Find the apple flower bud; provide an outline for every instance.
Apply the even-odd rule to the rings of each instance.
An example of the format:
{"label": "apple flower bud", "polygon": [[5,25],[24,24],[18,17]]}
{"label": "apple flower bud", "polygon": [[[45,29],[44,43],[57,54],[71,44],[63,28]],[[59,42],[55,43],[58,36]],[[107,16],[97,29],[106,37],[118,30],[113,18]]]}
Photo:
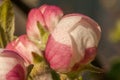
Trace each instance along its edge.
{"label": "apple flower bud", "polygon": [[36,46],[33,42],[30,41],[26,35],[23,35],[19,37],[18,38],[7,45],[6,48],[7,49],[17,52],[25,61],[25,64],[26,66],[30,64],[33,64],[33,59],[32,52],[39,54],[41,56],[42,56],[41,52]]}
{"label": "apple flower bud", "polygon": [[0,64],[1,62],[0,69],[0,80],[26,80],[26,69],[23,63],[23,59],[15,52],[8,50],[0,49]]}
{"label": "apple flower bud", "polygon": [[95,58],[96,54],[97,47],[100,39],[101,34],[101,30],[99,26],[95,21],[88,17],[81,14],[69,14],[65,16],[59,21],[59,22],[54,30],[49,37],[48,40],[46,47],[45,53],[45,57],[50,65],[51,68],[59,72],[63,72],[64,73],[77,70],[81,68],[79,67],[82,65],[86,65],[88,64]]}
{"label": "apple flower bud", "polygon": [[47,4],[43,5],[39,8],[41,12],[43,15],[46,25],[47,29],[51,32],[53,31],[59,21],[63,15],[63,11],[58,7],[53,5],[45,5]]}
{"label": "apple flower bud", "polygon": [[[34,42],[40,49],[44,50],[48,37],[49,33],[51,33],[54,29],[56,26],[56,25],[59,21],[63,15],[63,14],[62,10],[58,7],[53,5],[44,5],[38,8],[35,8],[30,11],[28,15],[27,25],[26,25],[27,27],[26,28],[27,34],[30,40]],[[39,45],[41,46],[38,46]]]}

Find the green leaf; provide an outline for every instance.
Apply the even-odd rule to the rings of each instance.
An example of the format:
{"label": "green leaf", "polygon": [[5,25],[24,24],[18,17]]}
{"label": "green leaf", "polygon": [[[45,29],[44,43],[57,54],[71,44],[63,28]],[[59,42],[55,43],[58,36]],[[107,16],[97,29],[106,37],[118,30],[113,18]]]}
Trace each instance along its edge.
{"label": "green leaf", "polygon": [[14,13],[12,4],[10,0],[4,0],[0,7],[0,47],[2,47],[2,48],[6,46],[9,42],[13,40],[14,36],[13,33],[14,35]]}
{"label": "green leaf", "polygon": [[3,28],[0,27],[0,48],[4,48],[5,44],[7,44],[7,40],[5,36],[5,32],[4,32]]}
{"label": "green leaf", "polygon": [[115,60],[111,67],[110,71],[108,71],[107,76],[109,79],[110,80],[120,80],[120,59],[116,59],[118,60]]}

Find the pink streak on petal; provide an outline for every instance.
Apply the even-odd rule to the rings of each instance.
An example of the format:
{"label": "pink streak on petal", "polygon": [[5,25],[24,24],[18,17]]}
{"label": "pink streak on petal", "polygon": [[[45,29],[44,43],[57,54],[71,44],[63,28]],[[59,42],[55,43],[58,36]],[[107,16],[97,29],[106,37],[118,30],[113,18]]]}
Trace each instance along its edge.
{"label": "pink streak on petal", "polygon": [[82,64],[86,64],[90,62],[94,59],[96,55],[97,49],[96,47],[90,47],[92,48],[87,48],[85,51],[85,55],[83,59],[82,59],[80,63]]}
{"label": "pink streak on petal", "polygon": [[70,67],[69,68],[72,55],[72,52],[71,47],[68,46],[60,43],[56,42],[52,36],[50,36],[48,40],[47,46],[45,52],[45,56],[51,67],[52,68],[61,72],[63,72],[64,70],[64,72],[68,70]]}
{"label": "pink streak on petal", "polygon": [[6,74],[6,80],[25,80],[25,72],[23,68],[20,64],[17,64],[13,69]]}

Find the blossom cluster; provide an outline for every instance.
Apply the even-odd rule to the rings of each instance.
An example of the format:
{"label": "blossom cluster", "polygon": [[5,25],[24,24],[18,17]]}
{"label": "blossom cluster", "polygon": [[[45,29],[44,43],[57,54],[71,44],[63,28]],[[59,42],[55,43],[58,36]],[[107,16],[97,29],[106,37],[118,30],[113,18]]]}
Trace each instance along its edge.
{"label": "blossom cluster", "polygon": [[82,66],[86,65],[93,61],[96,55],[97,48],[101,35],[101,30],[98,24],[94,20],[89,17],[82,14],[77,13],[65,14],[65,16],[62,10],[62,9],[54,5],[50,5],[44,4],[38,8],[34,8],[30,10],[27,21],[26,26],[26,34],[24,34],[20,36],[19,37],[8,44],[7,45],[5,49],[0,50],[0,61],[2,64],[0,67],[1,72],[0,73],[0,80],[26,80],[27,74],[27,67],[32,64],[34,65],[33,57],[32,53],[34,52],[40,56],[44,57],[47,62],[50,66],[50,68],[51,68],[57,72],[64,73],[66,73],[79,70]]}

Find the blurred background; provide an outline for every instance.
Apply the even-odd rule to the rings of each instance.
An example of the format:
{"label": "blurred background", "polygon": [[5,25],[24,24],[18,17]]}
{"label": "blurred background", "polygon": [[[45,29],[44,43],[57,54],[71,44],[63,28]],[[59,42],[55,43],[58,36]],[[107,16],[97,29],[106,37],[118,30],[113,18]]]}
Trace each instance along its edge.
{"label": "blurred background", "polygon": [[[16,20],[15,26],[16,24],[16,29],[15,34],[18,36],[22,34],[25,34],[25,28],[27,19],[27,15],[30,9],[36,7],[38,7],[44,4],[49,4],[56,5],[62,8],[65,14],[70,13],[81,13],[86,15],[92,18],[96,21],[98,22],[101,27],[102,31],[102,35],[99,46],[98,51],[97,57],[96,58],[92,63],[97,66],[102,68],[107,72],[101,76],[101,74],[93,74],[88,72],[89,73],[84,73],[87,75],[83,75],[83,80],[107,80],[105,79],[112,80],[120,80],[120,60],[119,62],[120,54],[120,0],[12,0],[12,1],[14,5],[15,15]],[[94,78],[90,78],[90,76],[92,76],[94,75]],[[84,77],[87,76],[89,77]]]}

